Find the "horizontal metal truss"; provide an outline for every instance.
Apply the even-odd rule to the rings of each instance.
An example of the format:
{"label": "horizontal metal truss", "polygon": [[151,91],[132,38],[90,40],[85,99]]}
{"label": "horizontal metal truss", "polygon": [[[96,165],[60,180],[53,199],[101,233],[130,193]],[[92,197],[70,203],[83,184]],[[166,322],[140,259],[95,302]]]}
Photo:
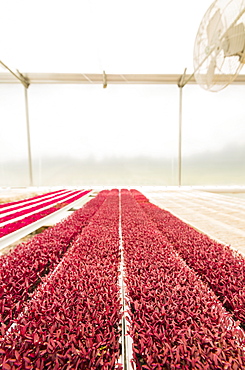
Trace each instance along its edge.
{"label": "horizontal metal truss", "polygon": [[[171,84],[178,85],[183,74],[107,74],[103,73],[99,74],[70,73],[22,73],[21,74],[29,84],[99,84],[103,85],[108,84]],[[0,73],[0,83],[4,84],[19,83],[21,82],[9,73]],[[245,84],[245,75],[239,74],[231,84],[237,84],[241,85]],[[186,74],[185,79],[190,84],[196,84],[194,76]],[[222,82],[225,81],[225,77],[222,77]],[[228,75],[228,80],[230,80]]]}

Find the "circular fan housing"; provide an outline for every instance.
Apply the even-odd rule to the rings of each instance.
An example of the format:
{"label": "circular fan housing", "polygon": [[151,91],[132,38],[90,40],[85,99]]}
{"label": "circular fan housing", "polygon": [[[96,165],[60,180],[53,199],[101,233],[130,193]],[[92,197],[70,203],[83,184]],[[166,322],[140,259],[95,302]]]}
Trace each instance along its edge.
{"label": "circular fan housing", "polygon": [[205,89],[211,91],[219,91],[225,87],[234,80],[245,62],[245,0],[216,0],[209,8],[205,14],[198,29],[194,47],[194,72],[195,78],[198,84]]}

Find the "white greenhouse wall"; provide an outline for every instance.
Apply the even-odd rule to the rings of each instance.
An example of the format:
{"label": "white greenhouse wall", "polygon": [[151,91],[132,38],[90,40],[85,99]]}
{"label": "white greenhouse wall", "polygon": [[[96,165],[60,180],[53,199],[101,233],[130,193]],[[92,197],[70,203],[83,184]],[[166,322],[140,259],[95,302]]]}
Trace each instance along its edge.
{"label": "white greenhouse wall", "polygon": [[[101,85],[31,85],[28,90],[33,177],[35,186],[70,185],[75,186],[116,185],[178,185],[178,136],[179,114],[179,88],[174,85],[110,85],[104,90]],[[245,185],[245,112],[243,101],[245,94],[245,86],[230,86],[219,93],[209,93],[196,86],[188,85],[183,88],[182,157],[182,185]],[[0,149],[0,186],[29,186],[27,139],[25,112],[24,89],[20,84],[7,85],[3,83],[0,87],[0,116],[1,126]]]}

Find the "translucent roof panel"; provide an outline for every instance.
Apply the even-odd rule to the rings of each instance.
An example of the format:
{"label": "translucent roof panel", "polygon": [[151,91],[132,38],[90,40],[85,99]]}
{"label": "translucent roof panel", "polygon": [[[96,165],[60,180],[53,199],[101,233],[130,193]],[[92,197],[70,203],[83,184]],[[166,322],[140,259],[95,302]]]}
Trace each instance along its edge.
{"label": "translucent roof panel", "polygon": [[13,69],[17,69],[23,72],[35,72],[100,73],[104,70],[108,73],[182,73],[185,67],[192,73],[192,58],[194,42],[199,24],[211,1],[207,0],[200,2],[192,0],[180,1],[170,1],[154,0],[150,2],[143,0],[74,0],[70,1],[56,0],[45,0],[38,2],[31,0],[9,0],[0,3],[0,59]]}

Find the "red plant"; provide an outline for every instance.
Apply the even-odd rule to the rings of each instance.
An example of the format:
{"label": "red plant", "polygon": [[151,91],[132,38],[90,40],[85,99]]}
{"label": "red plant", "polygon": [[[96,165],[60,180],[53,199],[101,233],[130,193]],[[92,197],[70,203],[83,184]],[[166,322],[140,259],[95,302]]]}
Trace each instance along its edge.
{"label": "red plant", "polygon": [[118,279],[120,258],[119,249],[119,233],[118,229],[119,213],[118,191],[114,190],[109,193],[105,201],[96,214],[91,218],[89,223],[76,238],[71,247],[53,273],[45,278],[45,282],[38,288],[22,313],[16,320],[16,325],[9,330],[1,342],[2,369],[37,369],[41,370],[72,369],[110,370],[123,368],[117,363],[120,353],[119,339],[120,335],[120,308]]}
{"label": "red plant", "polygon": [[48,206],[56,204],[59,201],[63,199],[68,197],[71,193],[69,194],[56,196],[50,199],[39,200],[33,203],[33,201],[13,207],[5,208],[0,214],[0,224],[4,222],[13,218],[15,218],[25,214],[29,214],[29,213]]}
{"label": "red plant", "polygon": [[243,327],[245,327],[245,258],[239,253],[233,250],[228,246],[218,243],[207,236],[199,232],[176,217],[169,212],[158,207],[150,203],[142,194],[135,190],[132,190],[132,194],[139,203],[148,216],[152,219],[158,228],[174,247],[178,253],[186,262],[190,267],[194,269],[204,282],[208,284],[228,310],[233,313],[236,319],[240,320]]}
{"label": "red plant", "polygon": [[[120,324],[121,319],[118,282],[120,257],[119,244],[119,199],[117,190],[101,192],[95,199],[82,208],[83,212],[80,216],[85,218],[83,223],[74,216],[65,233],[66,224],[46,230],[55,230],[54,235],[58,236],[58,248],[54,245],[49,246],[49,237],[37,241],[36,246],[32,245],[28,252],[28,242],[24,247],[18,246],[17,251],[23,249],[23,253],[16,256],[14,268],[17,268],[17,262],[23,257],[22,274],[14,275],[14,284],[11,283],[11,261],[5,256],[0,262],[2,272],[7,271],[9,275],[4,282],[8,287],[4,292],[4,305],[0,311],[5,314],[5,322],[2,326],[2,338],[0,342],[0,353],[3,369],[11,370],[30,369],[35,370],[82,369],[104,370],[121,369],[121,365],[117,363],[120,353],[119,337],[121,333]],[[193,270],[189,268],[170,243],[143,209],[145,201],[141,196],[138,203],[129,191],[122,189],[121,202],[121,223],[124,253],[126,294],[130,310],[130,334],[133,339],[133,352],[136,369],[148,370],[155,369],[177,369],[236,370],[245,368],[245,335],[227,311],[222,306],[215,295]],[[28,293],[24,290],[25,284],[30,288],[29,281],[30,275],[39,276],[42,269],[36,266],[33,271],[30,267],[43,261],[47,268],[47,254],[52,261],[50,250],[53,250],[54,262],[49,274],[44,277],[37,288],[34,283]],[[4,307],[9,295],[19,293],[14,290],[19,281],[18,276],[21,282],[20,287],[25,293],[14,304]],[[73,243],[58,264],[57,252],[63,246],[66,251],[68,233]],[[36,248],[41,256],[33,258]],[[42,247],[47,248],[42,255]],[[93,201],[95,206],[90,208]]]}
{"label": "red plant", "polygon": [[32,205],[36,205],[43,202],[48,201],[57,197],[66,195],[71,192],[67,190],[64,192],[65,191],[59,192],[57,195],[57,192],[44,194],[31,198],[29,198],[15,202],[7,203],[0,205],[0,216],[5,213],[11,211],[11,212],[20,209],[27,207],[31,207]]}
{"label": "red plant", "polygon": [[1,213],[4,212],[4,208],[6,207],[6,208],[14,206],[18,206],[22,204],[24,204],[31,201],[34,202],[40,199],[46,199],[50,197],[52,197],[57,194],[61,194],[69,191],[67,190],[62,189],[60,190],[54,191],[47,193],[39,195],[29,198],[27,198],[20,200],[12,202],[4,203],[0,204],[0,208],[3,208],[3,210],[1,210]]}
{"label": "red plant", "polygon": [[66,219],[38,234],[28,241],[16,247],[11,253],[0,257],[0,322],[5,331],[11,325],[13,321],[19,314],[32,293],[40,283],[45,275],[54,269],[61,259],[73,240],[89,222],[90,218],[96,213],[105,200],[108,192],[104,190],[95,198],[76,211]]}
{"label": "red plant", "polygon": [[232,319],[230,315],[222,306],[214,294],[185,263],[132,196],[129,191],[122,190],[122,228],[127,292],[130,308],[130,333],[133,339],[133,351],[135,364],[137,369],[235,369],[245,368],[244,340],[244,333]]}
{"label": "red plant", "polygon": [[[47,200],[40,202],[36,205],[29,207],[25,205],[25,207],[21,211],[12,213],[13,209],[11,209],[11,213],[5,216],[0,217],[0,224],[4,224],[0,229],[0,237],[4,236],[12,232],[32,223],[52,213],[57,211],[57,207],[61,208],[87,194],[90,191],[77,191],[64,195],[56,197],[51,200]],[[19,220],[18,218],[25,215],[27,216],[23,217]],[[64,198],[66,202],[61,203]],[[49,207],[48,209],[42,209],[45,207]],[[18,207],[22,209],[22,206]],[[8,220],[9,222],[5,224]],[[8,213],[7,211],[4,212]]]}

